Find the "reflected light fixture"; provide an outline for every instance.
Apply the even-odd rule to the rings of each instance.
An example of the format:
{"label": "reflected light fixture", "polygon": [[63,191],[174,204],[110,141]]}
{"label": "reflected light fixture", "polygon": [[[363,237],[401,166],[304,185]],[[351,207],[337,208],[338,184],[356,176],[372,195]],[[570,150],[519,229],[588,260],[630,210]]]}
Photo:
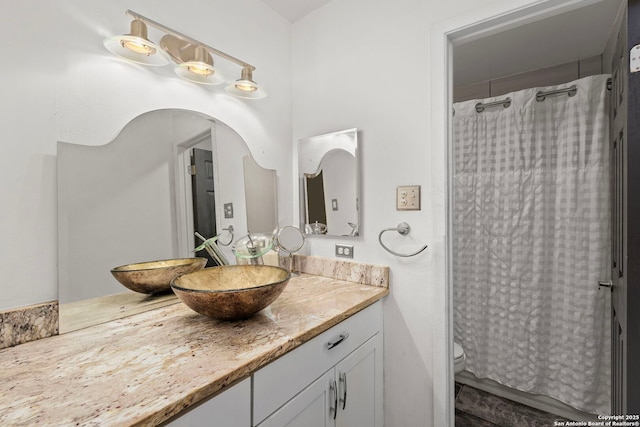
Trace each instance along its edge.
{"label": "reflected light fixture", "polygon": [[[105,47],[115,55],[138,64],[159,66],[166,65],[172,60],[177,64],[175,71],[177,75],[192,82],[209,85],[221,84],[226,80],[214,67],[213,56],[217,56],[242,67],[241,78],[227,87],[227,92],[239,97],[249,99],[257,99],[264,98],[267,94],[252,78],[252,73],[256,68],[252,65],[196,40],[130,10],[125,13],[133,17],[130,34],[108,38],[104,42]],[[158,45],[149,40],[147,34],[147,24],[165,33]]]}
{"label": "reflected light fixture", "polygon": [[252,67],[243,67],[241,74],[241,78],[230,84],[226,89],[226,91],[236,96],[248,99],[260,99],[267,96],[266,92],[252,79]]}

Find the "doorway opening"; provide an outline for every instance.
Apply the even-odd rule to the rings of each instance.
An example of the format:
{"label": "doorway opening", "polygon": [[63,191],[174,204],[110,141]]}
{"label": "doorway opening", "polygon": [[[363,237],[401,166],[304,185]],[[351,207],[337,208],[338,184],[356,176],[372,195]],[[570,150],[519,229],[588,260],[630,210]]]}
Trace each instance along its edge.
{"label": "doorway opening", "polygon": [[[505,3],[483,13],[479,12],[473,17],[467,16],[444,23],[435,29],[435,34],[442,35],[441,39],[435,38],[432,51],[434,61],[443,60],[445,66],[441,74],[436,71],[432,77],[432,86],[436,105],[448,106],[434,115],[434,125],[433,136],[436,141],[448,141],[442,148],[442,155],[447,158],[448,170],[445,174],[448,191],[447,234],[448,256],[444,297],[448,310],[443,320],[446,326],[444,333],[448,343],[446,354],[446,375],[434,377],[434,387],[445,386],[448,391],[448,398],[443,408],[436,407],[435,422],[444,425],[454,425],[453,348],[454,323],[453,278],[453,243],[452,192],[453,168],[452,119],[447,116],[454,101],[454,95],[460,95],[460,89],[470,89],[477,82],[495,90],[519,80],[520,84],[529,80],[529,87],[544,86],[545,84],[536,84],[535,76],[523,74],[526,72],[564,65],[550,56],[547,63],[541,62],[520,70],[506,67],[501,71],[500,67],[511,62],[523,64],[517,57],[517,49],[496,62],[488,52],[498,51],[496,40],[510,33],[508,39],[516,46],[514,35],[518,31],[524,32],[518,37],[531,38],[532,34],[550,32],[549,26],[558,20],[576,31],[575,22],[585,22],[585,18],[573,20],[570,16],[585,16],[599,8],[614,17],[605,25],[609,31],[596,54],[570,52],[579,56],[574,58],[565,52],[565,63],[577,61],[578,67],[599,66],[602,73],[610,72],[610,55],[616,40],[611,40],[616,34],[615,27],[621,20],[621,2],[604,0],[587,2],[567,1],[549,1],[542,4],[528,5],[523,2],[517,5]],[[468,65],[455,56],[466,49],[480,52],[488,57],[483,59],[484,64]],[[465,81],[455,73],[457,67],[468,68],[480,81]],[[467,99],[485,98],[498,95],[490,92],[483,96],[471,96]],[[549,50],[549,43],[541,43],[540,51]],[[587,47],[577,43],[587,44],[583,36],[574,46]],[[503,82],[495,82],[497,77],[506,77]],[[477,48],[483,44],[492,47]],[[581,64],[579,60],[591,60]],[[439,354],[435,351],[437,360]]]}

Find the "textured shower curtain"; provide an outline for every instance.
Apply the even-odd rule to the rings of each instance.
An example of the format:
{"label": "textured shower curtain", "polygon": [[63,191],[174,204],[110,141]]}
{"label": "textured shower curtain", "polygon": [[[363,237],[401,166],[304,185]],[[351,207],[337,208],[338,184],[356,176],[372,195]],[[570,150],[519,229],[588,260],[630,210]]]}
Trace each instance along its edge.
{"label": "textured shower curtain", "polygon": [[610,202],[608,106],[606,84],[607,76],[600,75],[581,79],[571,83],[542,89],[551,90],[577,85],[576,96],[558,95],[536,102],[536,88],[508,94],[512,101],[510,108],[490,107],[478,114],[475,109],[476,103],[496,101],[506,96],[454,104],[454,276],[455,337],[467,354],[467,369],[480,378],[488,378],[521,391],[550,396],[578,409],[593,413],[608,413],[610,400],[610,291],[598,289],[598,281],[610,278]]}

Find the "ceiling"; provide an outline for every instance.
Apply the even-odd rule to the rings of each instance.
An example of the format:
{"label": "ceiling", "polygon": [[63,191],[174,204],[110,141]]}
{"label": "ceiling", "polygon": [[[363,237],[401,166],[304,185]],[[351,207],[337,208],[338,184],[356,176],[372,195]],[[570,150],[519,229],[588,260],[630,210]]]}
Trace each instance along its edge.
{"label": "ceiling", "polygon": [[[463,85],[479,82],[532,70],[561,64],[602,54],[610,37],[622,0],[602,0],[574,10],[529,23],[454,47],[454,85]],[[333,0],[260,0],[292,23]]]}
{"label": "ceiling", "polygon": [[305,16],[313,11],[330,2],[332,0],[260,0],[274,10],[279,14],[287,19],[292,23]]}
{"label": "ceiling", "polygon": [[456,86],[479,82],[532,70],[561,64],[602,54],[611,35],[621,2],[621,0],[604,0],[597,3],[524,25],[454,47],[454,82]]}

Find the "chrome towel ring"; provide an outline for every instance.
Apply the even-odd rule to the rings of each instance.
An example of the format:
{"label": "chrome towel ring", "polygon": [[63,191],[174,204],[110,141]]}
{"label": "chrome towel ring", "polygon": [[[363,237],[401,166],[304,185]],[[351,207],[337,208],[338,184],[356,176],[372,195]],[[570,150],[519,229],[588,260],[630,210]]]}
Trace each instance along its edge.
{"label": "chrome towel ring", "polygon": [[[223,231],[227,231],[229,233],[230,237],[228,243],[222,243],[219,239],[217,243],[223,246],[228,246],[233,242],[234,238],[234,229],[233,225],[229,225],[229,227],[225,228],[223,228]],[[221,233],[216,236],[218,238],[220,237],[222,233]]]}
{"label": "chrome towel ring", "polygon": [[394,255],[400,257],[410,257],[415,256],[419,254],[425,250],[429,246],[425,244],[422,248],[417,251],[413,253],[408,254],[404,254],[396,252],[390,249],[384,244],[382,240],[382,236],[385,232],[390,231],[397,231],[400,235],[405,235],[409,234],[410,230],[410,226],[405,222],[400,222],[397,227],[384,229],[379,233],[379,237],[378,239],[380,244],[385,250]]}

